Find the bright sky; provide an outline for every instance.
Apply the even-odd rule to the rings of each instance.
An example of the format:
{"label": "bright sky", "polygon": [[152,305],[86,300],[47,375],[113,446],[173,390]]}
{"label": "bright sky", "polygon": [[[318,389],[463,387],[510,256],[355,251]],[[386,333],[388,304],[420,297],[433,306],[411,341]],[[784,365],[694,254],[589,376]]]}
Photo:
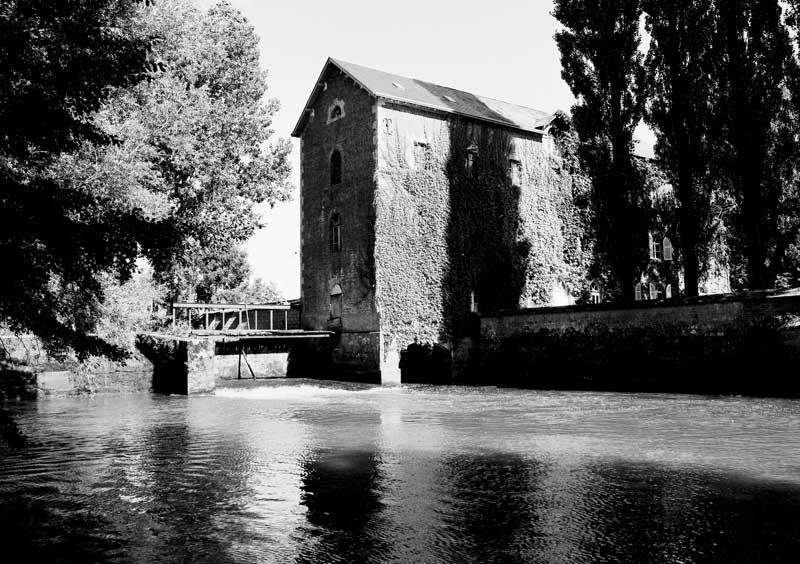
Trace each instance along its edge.
{"label": "bright sky", "polygon": [[[268,71],[269,95],[280,100],[281,109],[274,119],[275,137],[289,137],[328,56],[396,74],[419,79],[550,112],[560,109],[568,111],[574,100],[567,85],[561,80],[559,56],[553,38],[558,23],[550,16],[551,0],[458,0],[411,0],[391,4],[367,0],[303,0],[266,2],[262,0],[230,0],[253,24],[261,40],[261,63]],[[293,201],[263,210],[265,226],[246,244],[254,275],[275,282],[286,298],[300,297],[299,238],[299,142],[294,140],[292,181],[295,187]],[[200,6],[210,5],[212,0],[196,0]]]}

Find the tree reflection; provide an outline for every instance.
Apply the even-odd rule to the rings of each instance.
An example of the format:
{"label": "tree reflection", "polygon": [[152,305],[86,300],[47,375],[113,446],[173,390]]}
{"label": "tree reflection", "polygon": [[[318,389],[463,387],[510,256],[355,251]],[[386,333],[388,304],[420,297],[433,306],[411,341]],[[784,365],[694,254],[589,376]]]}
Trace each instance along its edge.
{"label": "tree reflection", "polygon": [[385,560],[381,557],[389,548],[383,536],[384,520],[380,517],[384,505],[382,500],[383,478],[380,458],[376,452],[369,450],[318,450],[305,457],[301,462],[302,476],[302,491],[301,502],[307,509],[306,517],[311,527],[298,533],[304,537],[297,563],[342,562],[380,562]]}
{"label": "tree reflection", "polygon": [[442,478],[443,495],[452,499],[452,506],[446,518],[437,549],[444,561],[475,562],[515,562],[530,561],[540,535],[541,519],[537,505],[538,483],[547,470],[543,463],[511,453],[497,453],[486,455],[467,455],[452,457],[445,462],[446,471]]}

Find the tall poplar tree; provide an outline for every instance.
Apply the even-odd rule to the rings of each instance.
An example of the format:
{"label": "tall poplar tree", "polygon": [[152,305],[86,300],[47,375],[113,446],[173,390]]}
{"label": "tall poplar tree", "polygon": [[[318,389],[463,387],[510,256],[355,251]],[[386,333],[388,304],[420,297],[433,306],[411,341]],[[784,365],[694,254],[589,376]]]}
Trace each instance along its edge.
{"label": "tall poplar tree", "polygon": [[716,2],[717,24],[713,34],[717,77],[720,82],[720,96],[714,106],[720,126],[716,139],[719,152],[730,175],[730,187],[738,205],[737,223],[738,241],[747,266],[747,286],[751,289],[764,289],[773,286],[777,265],[782,259],[776,255],[781,237],[781,208],[787,171],[782,160],[786,151],[792,152],[791,141],[794,136],[786,128],[797,130],[795,125],[788,124],[787,78],[792,72],[793,57],[789,34],[782,20],[782,9],[779,0],[727,0]]}
{"label": "tall poplar tree", "polygon": [[640,0],[556,0],[553,15],[564,27],[555,37],[561,55],[562,75],[578,101],[572,108],[573,123],[581,143],[579,151],[581,160],[592,181],[595,212],[596,251],[607,261],[611,276],[608,295],[630,300],[634,298],[634,283],[647,257],[647,227],[643,211],[643,181],[633,160],[633,133],[643,114],[644,58],[639,49],[641,41],[639,27],[642,14]]}
{"label": "tall poplar tree", "polygon": [[710,242],[709,212],[712,187],[711,171],[712,149],[709,144],[709,133],[713,119],[712,109],[718,92],[711,37],[715,22],[712,0],[645,0],[647,30],[651,38],[647,58],[648,98],[646,120],[656,134],[655,152],[660,166],[673,185],[678,203],[678,248],[684,275],[686,296],[698,296],[699,280]]}

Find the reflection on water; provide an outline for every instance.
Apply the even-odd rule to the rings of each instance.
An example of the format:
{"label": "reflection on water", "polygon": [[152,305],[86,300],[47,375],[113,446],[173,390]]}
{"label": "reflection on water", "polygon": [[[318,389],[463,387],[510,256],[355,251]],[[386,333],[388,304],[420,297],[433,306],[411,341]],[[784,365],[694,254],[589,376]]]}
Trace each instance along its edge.
{"label": "reflection on water", "polygon": [[210,397],[133,396],[6,404],[34,444],[26,452],[0,451],[0,562],[373,562],[636,562],[797,562],[800,540],[800,402],[780,400],[652,396],[419,387],[392,389],[282,382],[251,389],[224,390]]}

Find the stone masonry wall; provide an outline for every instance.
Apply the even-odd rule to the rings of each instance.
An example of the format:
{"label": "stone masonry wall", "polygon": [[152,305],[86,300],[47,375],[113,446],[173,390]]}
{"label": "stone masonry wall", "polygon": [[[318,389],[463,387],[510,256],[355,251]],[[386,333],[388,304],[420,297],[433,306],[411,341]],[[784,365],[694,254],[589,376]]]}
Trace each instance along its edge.
{"label": "stone masonry wall", "polygon": [[475,382],[535,388],[692,392],[698,393],[800,396],[800,376],[796,369],[800,354],[800,297],[772,296],[765,294],[713,296],[670,303],[639,303],[629,307],[585,306],[533,309],[484,317],[481,321],[481,359]]}
{"label": "stone masonry wall", "polygon": [[[374,147],[375,119],[373,99],[355,83],[332,66],[328,75],[323,77],[326,87],[317,98],[313,116],[309,120],[301,137],[301,184],[302,266],[301,281],[303,306],[302,328],[316,330],[335,330],[347,333],[368,335],[378,331],[378,317],[374,305],[374,268],[373,257],[374,235],[375,153]],[[330,220],[333,213],[339,213],[341,224],[341,250],[336,253],[330,249]],[[341,184],[331,186],[330,156],[335,149],[340,151],[342,157]],[[337,285],[342,289],[342,310],[340,319],[331,319],[331,291]],[[351,349],[348,343],[360,343],[361,339],[343,339],[336,353],[345,358],[364,352]],[[330,111],[335,103],[342,108],[342,117],[331,120]],[[377,371],[378,366],[368,366],[370,370]]]}

